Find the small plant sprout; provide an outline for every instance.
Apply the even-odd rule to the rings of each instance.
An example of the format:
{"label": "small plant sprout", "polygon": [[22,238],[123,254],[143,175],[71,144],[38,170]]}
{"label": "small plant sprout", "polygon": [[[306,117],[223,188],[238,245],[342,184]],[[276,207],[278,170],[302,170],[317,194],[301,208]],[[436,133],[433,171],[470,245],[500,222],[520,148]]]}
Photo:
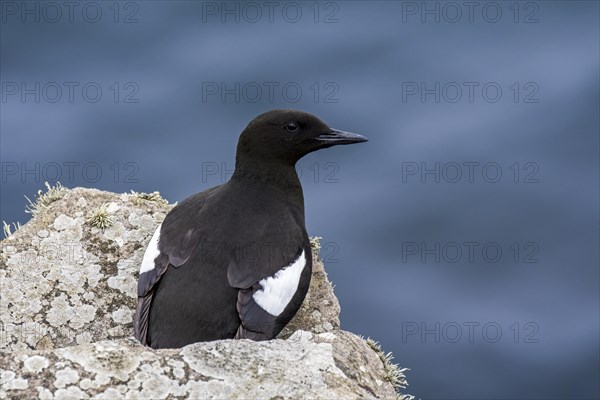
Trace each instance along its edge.
{"label": "small plant sprout", "polygon": [[[384,367],[385,379],[391,383],[397,391],[405,388],[409,385],[403,372],[410,370],[409,368],[401,368],[396,364],[392,362],[394,358],[391,352],[387,353],[383,352],[379,343],[369,337],[366,339],[366,343],[374,350],[382,362]],[[414,396],[406,394],[398,395],[397,400],[413,400]]]}
{"label": "small plant sprout", "polygon": [[7,238],[8,238],[21,227],[21,226],[20,222],[12,223],[12,227],[14,227],[14,232],[12,231],[11,224],[8,224],[4,221],[2,221],[3,225],[3,229],[4,237]]}
{"label": "small plant sprout", "polygon": [[24,196],[29,203],[26,207],[25,212],[34,215],[34,216],[47,207],[52,203],[62,198],[68,190],[57,181],[55,186],[50,185],[47,181],[45,184],[47,191],[45,194],[42,190],[38,190],[36,197],[33,201],[26,196]]}
{"label": "small plant sprout", "polygon": [[91,216],[87,220],[88,223],[93,226],[101,229],[105,229],[111,226],[113,222],[108,211],[107,210],[108,204],[104,203],[93,211]]}

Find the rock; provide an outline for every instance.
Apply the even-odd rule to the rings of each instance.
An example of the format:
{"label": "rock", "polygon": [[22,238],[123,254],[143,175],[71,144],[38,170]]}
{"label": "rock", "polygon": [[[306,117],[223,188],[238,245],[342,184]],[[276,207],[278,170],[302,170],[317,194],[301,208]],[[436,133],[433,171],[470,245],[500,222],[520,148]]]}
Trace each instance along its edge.
{"label": "rock", "polygon": [[[166,202],[146,201],[134,195],[121,195],[90,189],[67,190],[63,197],[47,206],[30,221],[2,242],[0,264],[0,317],[2,324],[1,350],[49,349],[131,336],[134,311],[136,303],[136,289],[139,266],[147,243],[153,232],[171,208]],[[94,227],[90,221],[97,211],[105,205],[106,213],[112,204],[111,226],[104,229]]]}
{"label": "rock", "polygon": [[[298,331],[286,340],[277,339],[269,342],[254,342],[247,340],[225,340],[192,344],[183,348],[155,351],[142,346],[134,339],[109,340],[57,349],[38,351],[21,351],[0,354],[0,363],[11,370],[0,369],[3,384],[0,393],[1,398],[20,396],[31,398],[73,397],[80,398],[166,398],[171,397],[216,398],[395,398],[393,386],[382,381],[382,365],[376,353],[365,347],[364,340],[347,332],[316,334],[304,331]],[[361,381],[350,378],[345,370],[359,371],[362,366]],[[354,357],[356,348],[362,348],[363,355],[358,366]]]}
{"label": "rock", "polygon": [[161,398],[182,397],[205,398],[289,398],[310,397],[319,398],[396,397],[395,388],[405,384],[401,369],[398,377],[390,376],[388,362],[362,338],[340,330],[339,305],[318,255],[313,257],[314,271],[309,293],[301,309],[276,340],[261,342],[242,340],[227,340],[193,344],[180,349],[153,350],[140,345],[132,336],[138,272],[145,248],[155,229],[172,207],[157,194],[117,194],[84,188],[60,189],[34,213],[34,218],[1,243],[0,272],[0,398],[91,398]]}

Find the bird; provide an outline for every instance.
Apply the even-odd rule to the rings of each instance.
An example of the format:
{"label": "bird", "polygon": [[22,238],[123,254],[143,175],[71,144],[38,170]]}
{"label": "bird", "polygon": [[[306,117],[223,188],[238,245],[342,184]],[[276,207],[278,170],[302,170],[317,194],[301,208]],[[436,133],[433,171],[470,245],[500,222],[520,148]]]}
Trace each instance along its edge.
{"label": "bird", "polygon": [[324,148],[369,141],[364,136],[331,128],[314,115],[299,110],[272,110],[256,116],[243,130],[238,140],[233,174],[227,182],[192,195],[179,203],[168,213],[151,238],[142,260],[137,289],[138,300],[134,322],[134,337],[150,348],[179,348],[192,343],[226,339],[270,340],[276,337],[298,311],[308,291],[312,272],[312,257],[310,241],[306,229],[303,191],[295,166],[298,160],[310,153]]}

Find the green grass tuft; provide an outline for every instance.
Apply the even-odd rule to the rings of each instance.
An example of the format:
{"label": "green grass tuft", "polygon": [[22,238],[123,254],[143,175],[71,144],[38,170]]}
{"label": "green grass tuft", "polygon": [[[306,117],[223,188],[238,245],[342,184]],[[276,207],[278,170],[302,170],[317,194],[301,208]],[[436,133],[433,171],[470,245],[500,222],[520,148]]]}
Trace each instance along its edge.
{"label": "green grass tuft", "polygon": [[[369,337],[365,339],[367,344],[378,356],[382,362],[384,367],[384,378],[393,385],[397,393],[401,389],[405,389],[408,385],[404,372],[411,370],[408,368],[401,368],[396,364],[392,362],[394,358],[391,352],[385,353],[378,342]],[[398,394],[397,400],[412,400],[416,398],[408,394]]]}
{"label": "green grass tuft", "polygon": [[132,190],[130,194],[128,194],[132,199],[137,200],[142,200],[151,201],[164,204],[168,204],[168,201],[163,198],[162,197],[158,191],[155,191],[151,193],[137,192],[136,192]]}
{"label": "green grass tuft", "polygon": [[113,222],[107,210],[108,204],[105,203],[93,211],[91,216],[87,220],[88,223],[93,226],[101,229],[105,229],[112,226]]}
{"label": "green grass tuft", "polygon": [[48,182],[44,182],[47,189],[46,193],[39,189],[34,201],[33,201],[26,196],[24,196],[29,203],[26,207],[25,212],[33,215],[34,216],[47,207],[52,203],[62,198],[68,190],[57,181],[55,186],[51,186]]}
{"label": "green grass tuft", "polygon": [[322,238],[323,237],[317,236],[313,236],[309,237],[311,248],[313,252],[318,254],[319,253],[321,248],[321,244],[320,242]]}
{"label": "green grass tuft", "polygon": [[[22,227],[20,222],[9,224],[4,221],[2,221],[3,225],[3,228],[4,238],[8,238],[15,232]],[[11,224],[13,228],[14,226],[14,231],[12,231]]]}

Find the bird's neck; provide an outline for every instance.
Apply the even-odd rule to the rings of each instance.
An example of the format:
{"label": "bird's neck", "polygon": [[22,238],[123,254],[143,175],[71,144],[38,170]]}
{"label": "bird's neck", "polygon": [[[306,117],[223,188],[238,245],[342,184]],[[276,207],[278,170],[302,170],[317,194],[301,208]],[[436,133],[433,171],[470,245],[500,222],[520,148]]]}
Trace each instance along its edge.
{"label": "bird's neck", "polygon": [[250,184],[257,187],[265,189],[269,189],[283,192],[292,201],[303,207],[303,194],[301,184],[294,165],[280,162],[270,162],[237,156],[236,159],[236,165],[231,181],[242,184]]}

